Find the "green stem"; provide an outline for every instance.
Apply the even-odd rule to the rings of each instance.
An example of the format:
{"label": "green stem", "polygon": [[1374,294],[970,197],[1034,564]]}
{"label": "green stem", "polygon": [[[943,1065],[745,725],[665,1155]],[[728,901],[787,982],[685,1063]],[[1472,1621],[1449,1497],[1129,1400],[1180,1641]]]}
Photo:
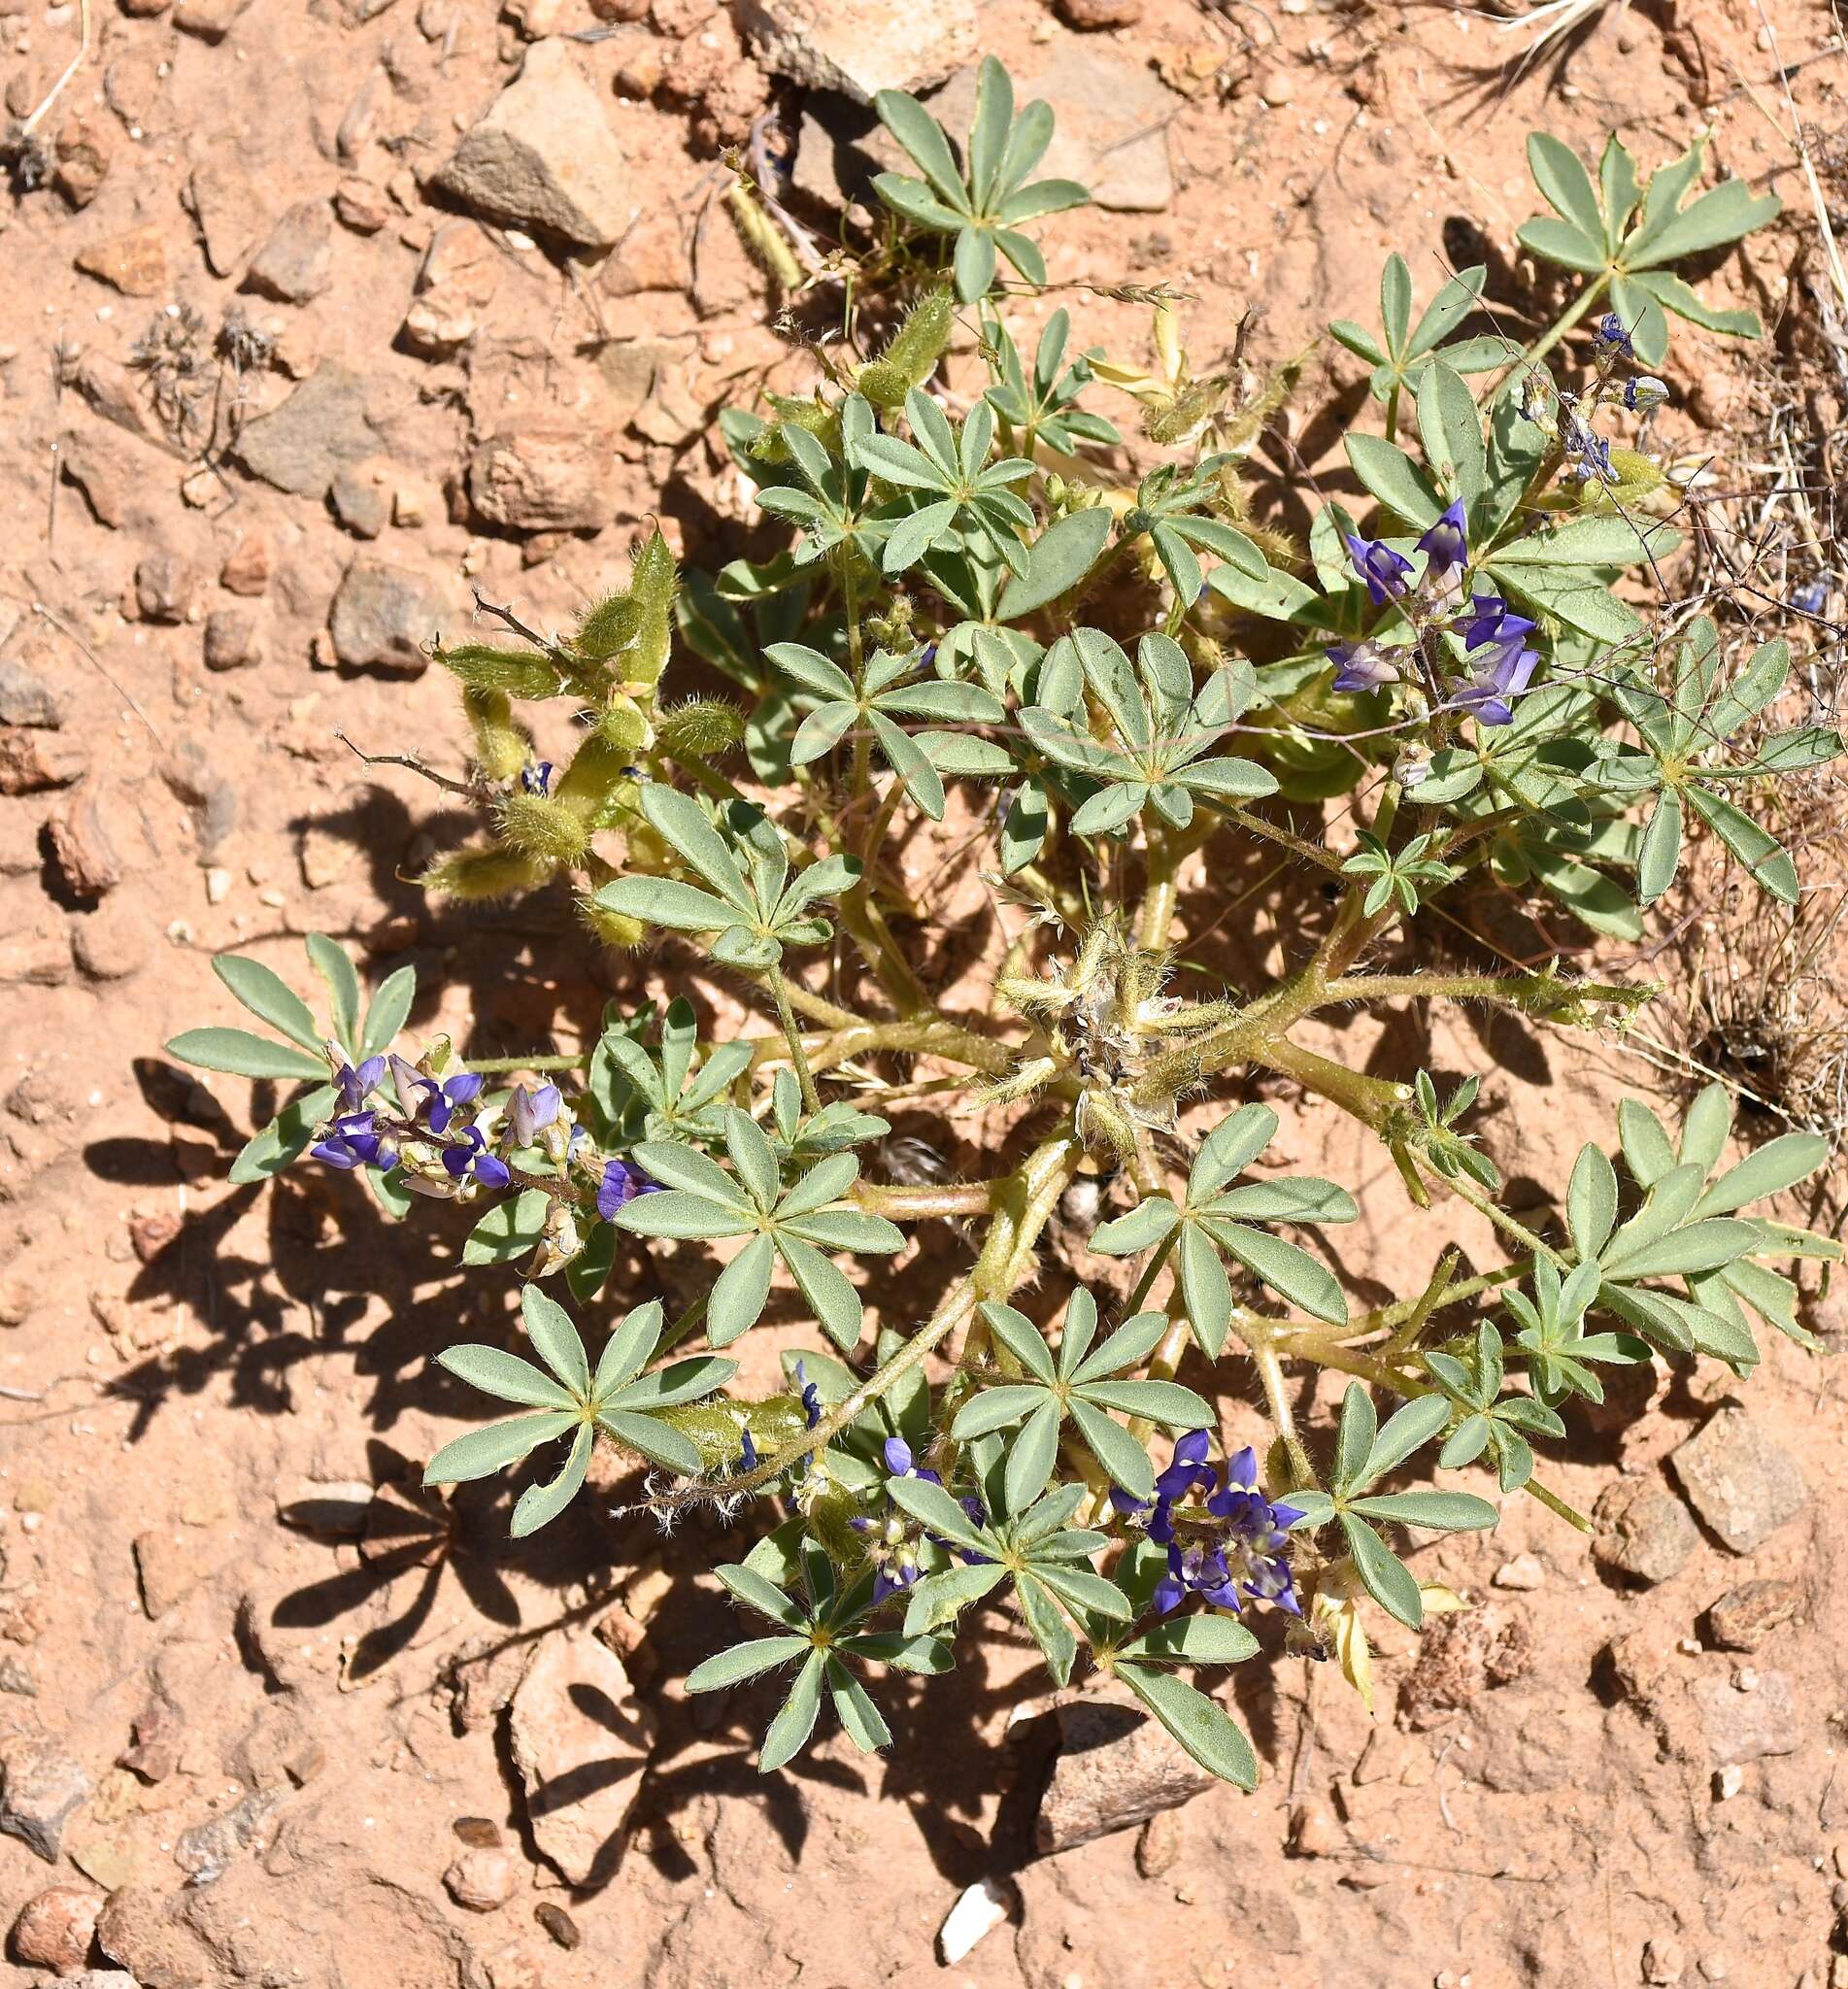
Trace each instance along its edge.
{"label": "green stem", "polygon": [[1149,836],[1145,893],[1137,919],[1136,945],[1147,953],[1164,952],[1175,912],[1181,853],[1175,837],[1158,829]]}
{"label": "green stem", "polygon": [[1157,1277],[1177,1244],[1182,1229],[1178,1223],[1158,1245],[1148,1260],[1134,1289],[1126,1302],[1124,1312],[1126,1317],[1132,1317],[1142,1311]]}
{"label": "green stem", "polygon": [[1606,271],[1596,278],[1546,333],[1521,356],[1515,366],[1530,366],[1542,359],[1588,312],[1603,293],[1610,280],[1610,273]]}
{"label": "green stem", "polygon": [[570,1055],[532,1056],[492,1059],[464,1059],[460,1066],[466,1072],[483,1075],[501,1075],[528,1071],[532,1072],[564,1071],[588,1067],[594,1054],[593,1048]]}
{"label": "green stem", "polygon": [[772,995],[790,1051],[805,1108],[810,1114],[819,1113],[821,1104],[814,1077],[807,1059],[799,1028],[780,966],[773,964],[764,971],[764,981]]}
{"label": "green stem", "polygon": [[912,1221],[936,1217],[948,1218],[990,1213],[998,1181],[916,1187],[890,1187],[860,1181],[853,1186],[850,1197],[859,1206],[893,1221]]}

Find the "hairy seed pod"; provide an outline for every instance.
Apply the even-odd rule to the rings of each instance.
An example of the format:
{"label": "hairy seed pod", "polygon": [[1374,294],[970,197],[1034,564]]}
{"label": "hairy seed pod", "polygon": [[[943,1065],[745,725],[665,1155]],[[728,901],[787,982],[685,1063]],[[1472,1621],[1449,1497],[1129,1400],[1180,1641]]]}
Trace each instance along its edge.
{"label": "hairy seed pod", "polygon": [[713,759],[736,747],[743,740],[745,725],[744,715],[728,702],[713,699],[692,699],[658,715],[656,733],[660,749],[669,756],[690,755],[702,759]]}
{"label": "hairy seed pod", "polygon": [[655,728],[640,705],[631,697],[619,693],[611,698],[597,720],[596,737],[617,751],[625,761],[650,748],[655,741]]}
{"label": "hairy seed pod", "polygon": [[516,791],[501,796],[494,805],[494,817],[499,837],[511,850],[551,864],[571,864],[581,860],[588,845],[589,828],[583,815],[558,799]]}
{"label": "hairy seed pod", "polygon": [[747,184],[736,179],[726,190],[726,200],[741,237],[749,251],[785,291],[796,291],[803,282],[803,269],[786,235]]}
{"label": "hairy seed pod", "polygon": [[948,284],[933,288],[911,310],[879,357],[862,367],[856,380],[857,388],[878,409],[892,410],[902,407],[906,394],[928,379],[946,350],[954,328],[954,291]]}
{"label": "hairy seed pod", "polygon": [[428,891],[466,901],[485,902],[505,898],[537,888],[546,881],[552,865],[507,847],[491,844],[461,850],[436,862],[417,881]]}
{"label": "hairy seed pod", "polygon": [[555,799],[576,816],[588,831],[606,821],[612,798],[622,790],[633,788],[635,773],[627,752],[598,730],[584,737],[572,761],[556,785]]}
{"label": "hairy seed pod", "polygon": [[611,951],[627,952],[640,948],[647,939],[648,929],[640,921],[627,915],[608,910],[597,904],[593,896],[585,893],[574,900],[579,919],[597,942]]}
{"label": "hairy seed pod", "polygon": [[474,734],[476,762],[486,776],[496,783],[514,780],[527,763],[532,741],[530,733],[512,720],[509,696],[502,691],[469,688],[463,691],[463,705]]}
{"label": "hairy seed pod", "polygon": [[628,589],[613,593],[588,611],[581,620],[573,645],[579,656],[591,662],[620,661],[622,677],[631,684],[655,684],[666,664],[672,637],[677,576],[674,558],[658,526],[636,554]]}
{"label": "hairy seed pod", "polygon": [[452,647],[437,646],[433,659],[455,675],[465,688],[503,691],[513,697],[536,700],[556,695],[560,689],[559,672],[545,656],[531,651],[510,651],[483,645],[462,645]]}

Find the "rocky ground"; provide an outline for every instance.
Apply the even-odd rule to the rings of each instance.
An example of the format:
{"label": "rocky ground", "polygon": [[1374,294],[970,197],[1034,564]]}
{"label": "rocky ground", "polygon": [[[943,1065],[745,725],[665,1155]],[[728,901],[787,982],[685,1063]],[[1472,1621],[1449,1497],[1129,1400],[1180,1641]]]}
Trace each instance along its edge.
{"label": "rocky ground", "polygon": [[[1709,296],[1756,304],[1774,333],[1756,356],[1679,328],[1664,445],[1720,452],[1722,489],[1765,477],[1770,414],[1827,426],[1830,309],[1798,128],[1836,198],[1842,46],[1811,0],[1685,0],[1597,8],[1532,64],[1491,13],[1307,0],[1219,10],[1179,0],[92,0],[87,57],[22,136],[80,44],[78,7],[0,0],[0,73],[15,184],[0,218],[0,1912],[8,1981],[497,1989],[962,1983],[1052,1989],[1444,1989],[1686,1983],[1817,1989],[1848,1981],[1848,1797],[1835,1784],[1848,1695],[1838,1527],[1848,1419],[1831,1365],[1779,1345],[1746,1391],[1705,1370],[1630,1401],[1560,1490],[1598,1515],[1596,1547],[1520,1500],[1494,1539],[1420,1555],[1476,1606],[1384,1646],[1373,1720],[1329,1669],[1254,1663],[1233,1685],[1265,1769],[1255,1798],[1209,1790],[1107,1700],[1050,1706],[1011,1633],[943,1682],[889,1692],[897,1744],[874,1763],[830,1738],[794,1776],[759,1783],[749,1759],[762,1695],[688,1703],[678,1682],[728,1620],[707,1566],[736,1550],[705,1526],[665,1540],[586,1511],[517,1549],[491,1487],[435,1505],[415,1489],[421,1462],[469,1411],[426,1365],[482,1303],[434,1214],[408,1246],[325,1179],[227,1191],[222,1173],[252,1120],[249,1085],[182,1073],[158,1045],[224,1010],[208,960],[235,946],[300,977],[302,932],[338,935],[376,976],[408,960],[421,970],[417,1030],[456,1029],[480,1055],[582,1042],[605,994],[566,904],[544,896],[465,925],[405,881],[468,826],[443,794],[353,750],[460,761],[460,721],[422,646],[469,620],[472,587],[556,625],[617,573],[644,518],[708,565],[732,553],[749,505],[710,427],[717,408],[813,377],[725,210],[726,148],[767,148],[817,242],[878,156],[860,101],[884,84],[933,85],[966,108],[976,54],[996,51],[1061,118],[1056,170],[1088,181],[1102,205],[1046,226],[1052,279],[1093,341],[1141,356],[1147,309],[1089,288],[1169,283],[1203,366],[1245,333],[1255,365],[1299,353],[1332,315],[1367,317],[1383,253],[1400,248],[1427,293],[1444,264],[1483,259],[1512,330],[1541,320],[1512,232],[1535,208],[1521,146],[1539,123],[1590,152],[1613,126],[1653,165],[1710,123],[1718,164],[1784,196],[1788,218],[1704,280]],[[1490,1145],[1506,1169],[1552,1181],[1620,1091],[1674,1084],[1618,1048],[1551,1038],[1492,1047]],[[1322,466],[1356,397],[1353,362],[1321,348],[1266,461]],[[1362,1229],[1349,1268],[1387,1281],[1421,1275],[1451,1230]],[[1347,1180],[1375,1163],[1284,1103],[1287,1139]],[[1766,555],[1752,570],[1764,610],[1831,556],[1813,536],[1801,576]],[[1482,1064],[1467,1033],[1441,1069]]]}

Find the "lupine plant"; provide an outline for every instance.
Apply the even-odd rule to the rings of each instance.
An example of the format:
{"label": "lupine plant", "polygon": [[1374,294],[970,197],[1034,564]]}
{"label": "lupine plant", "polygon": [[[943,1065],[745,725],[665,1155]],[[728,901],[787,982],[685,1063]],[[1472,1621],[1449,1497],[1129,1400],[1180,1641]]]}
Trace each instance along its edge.
{"label": "lupine plant", "polygon": [[[462,904],[563,882],[596,941],[660,950],[678,980],[722,985],[764,1019],[715,1040],[694,1001],[610,1010],[587,1053],[477,1062],[447,1040],[399,1047],[413,988],[401,968],[369,1000],[340,949],[311,938],[326,1017],[252,960],[215,963],[269,1035],[209,1028],[169,1046],[191,1062],[296,1088],[232,1169],[245,1182],[297,1163],[357,1175],[393,1219],[429,1197],[469,1212],[462,1264],[523,1279],[522,1306],[487,1343],[431,1350],[442,1366],[517,1412],[439,1450],[432,1484],[514,1470],[518,1534],[630,1471],[629,1525],[707,1505],[738,1543],[718,1576],[741,1607],[740,1641],[697,1666],[695,1692],[775,1677],[763,1768],[805,1746],[824,1705],[862,1750],[890,1737],[861,1671],[933,1673],[1017,1617],[1057,1683],[1109,1673],[1213,1772],[1249,1787],[1256,1758],[1223,1702],[1223,1667],[1330,1650],[1365,1691],[1370,1609],[1411,1626],[1460,1599],[1414,1570],[1431,1536],[1487,1530],[1521,1496],[1585,1525],[1548,1479],[1613,1370],[1654,1361],[1753,1368],[1764,1328],[1805,1342],[1785,1264],[1838,1253],[1762,1207],[1823,1164],[1824,1140],[1793,1130],[1727,1164],[1730,1101],[1715,1086],[1672,1128],[1637,1102],[1582,1150],[1553,1207],[1513,1212],[1471,1123],[1489,1069],[1441,1090],[1430,1071],[1357,1069],[1297,1039],[1313,1020],[1394,1002],[1467,1003],[1570,1029],[1618,1028],[1651,991],[1562,964],[1451,963],[1482,913],[1575,922],[1581,960],[1676,889],[1687,836],[1786,903],[1801,884],[1763,819],[1765,791],[1840,751],[1838,736],[1787,705],[1788,652],[1671,605],[1675,494],[1648,450],[1668,312],[1736,333],[1669,265],[1730,244],[1776,209],[1729,181],[1688,204],[1698,149],[1647,183],[1613,142],[1595,180],[1562,145],[1535,138],[1534,172],[1558,214],[1521,239],[1592,281],[1525,350],[1485,312],[1483,269],[1454,276],[1417,319],[1407,264],[1387,262],[1379,334],[1337,323],[1385,412],[1346,436],[1351,494],[1322,501],[1302,541],[1257,514],[1249,452],[1302,362],[1255,387],[1188,364],[1174,298],[1152,292],[1155,366],[1078,346],[1060,308],[1025,359],[1021,295],[1046,279],[1028,225],[1083,191],[1031,177],[1054,121],[988,61],[963,148],[915,99],[887,92],[878,111],[919,173],[886,175],[888,303],[910,287],[882,350],[832,343],[813,392],[729,412],[719,424],[765,517],[759,542],[715,574],[682,573],[655,532],[625,587],[554,632],[494,608],[500,639],[435,647],[460,686],[485,832],[424,880]],[[1357,1122],[1384,1151],[1369,1213],[1427,1230],[1438,1266],[1419,1290],[1358,1305],[1338,1238],[1361,1212],[1354,1190],[1280,1166],[1264,1082]],[[1260,865],[1308,888],[1271,980],[1213,968],[1205,944],[1253,898],[1236,882]],[[990,912],[981,966],[945,994],[926,888],[974,859]],[[782,1352],[782,1386],[750,1395],[729,1354],[775,1301],[820,1331]],[[520,707],[561,697],[576,715],[571,759],[540,762]],[[889,1112],[980,1135],[966,1179]],[[1496,1243],[1481,1264],[1445,1244],[1459,1211]],[[662,1309],[668,1258],[699,1265],[692,1303]],[[1327,1427],[1300,1381],[1322,1369],[1346,1388]],[[878,1258],[903,1258],[871,1321],[861,1283]]]}

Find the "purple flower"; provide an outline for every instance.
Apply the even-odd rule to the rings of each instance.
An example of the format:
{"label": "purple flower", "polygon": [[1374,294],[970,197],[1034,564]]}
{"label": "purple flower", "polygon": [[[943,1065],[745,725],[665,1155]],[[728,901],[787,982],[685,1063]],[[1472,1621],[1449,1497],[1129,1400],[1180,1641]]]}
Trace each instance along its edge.
{"label": "purple flower", "polygon": [[458,1180],[471,1176],[483,1187],[492,1190],[505,1189],[512,1180],[511,1171],[506,1163],[487,1150],[486,1140],[478,1128],[471,1126],[461,1130],[458,1140],[445,1147],[442,1156],[443,1166],[452,1177]]}
{"label": "purple flower", "polygon": [[887,1439],[882,1449],[888,1472],[894,1478],[907,1478],[941,1485],[941,1475],[931,1469],[917,1467],[911,1446],[900,1436],[893,1436]]}
{"label": "purple flower", "polygon": [[1458,628],[1466,650],[1473,651],[1490,642],[1519,648],[1524,637],[1533,631],[1537,625],[1534,621],[1515,614],[1503,597],[1494,594],[1472,596],[1470,608]]}
{"label": "purple flower", "polygon": [[529,762],[522,770],[520,777],[521,789],[527,793],[543,796],[548,795],[554,763],[549,761]]}
{"label": "purple flower", "polygon": [[794,1365],[793,1374],[797,1387],[808,1429],[812,1431],[821,1423],[823,1415],[823,1406],[818,1385],[807,1379],[804,1363],[798,1359]]}
{"label": "purple flower", "polygon": [[1822,616],[1828,608],[1829,589],[1826,580],[1813,579],[1798,586],[1789,596],[1789,605],[1798,613],[1807,616]]}
{"label": "purple flower", "polygon": [[1609,485],[1619,481],[1610,458],[1609,445],[1574,413],[1562,409],[1560,442],[1566,459],[1565,473],[1567,480],[1582,483],[1597,480]]}
{"label": "purple flower", "polygon": [[1512,701],[1526,691],[1539,659],[1537,651],[1517,645],[1495,647],[1463,686],[1460,687],[1448,701],[1454,707],[1471,713],[1480,725],[1506,725],[1513,721]]}
{"label": "purple flower", "polygon": [[1370,639],[1359,642],[1338,642],[1329,646],[1327,653],[1328,660],[1336,666],[1332,689],[1338,692],[1355,692],[1370,691],[1399,680],[1399,670],[1380,646]]}
{"label": "purple flower", "polygon": [[1364,582],[1373,605],[1381,605],[1407,592],[1413,563],[1380,540],[1369,540],[1360,534],[1345,534],[1344,540],[1357,574]]}
{"label": "purple flower", "polygon": [[312,1156],[329,1165],[349,1170],[363,1164],[388,1168],[395,1163],[396,1155],[387,1138],[375,1130],[376,1114],[370,1112],[342,1114],[333,1120],[328,1136],[311,1147]]}
{"label": "purple flower", "polygon": [[382,1084],[386,1062],[383,1056],[375,1056],[364,1061],[356,1067],[344,1062],[335,1077],[347,1114],[358,1114],[363,1110],[365,1097]]}
{"label": "purple flower", "polygon": [[557,1085],[546,1083],[529,1092],[522,1085],[513,1090],[508,1108],[508,1121],[516,1147],[525,1147],[531,1145],[538,1131],[558,1118],[562,1103],[562,1095]]}
{"label": "purple flower", "polygon": [[1427,579],[1440,579],[1467,563],[1467,549],[1465,508],[1462,498],[1453,502],[1417,542],[1417,549],[1427,555]]}
{"label": "purple flower", "polygon": [[1634,376],[1625,383],[1622,398],[1625,409],[1639,412],[1648,412],[1664,404],[1669,399],[1669,392],[1663,382],[1653,376]]}
{"label": "purple flower", "polygon": [[440,1083],[420,1072],[403,1059],[392,1055],[387,1061],[403,1110],[418,1126],[437,1135],[446,1132],[457,1109],[472,1104],[482,1092],[485,1081],[480,1073],[462,1072]]}
{"label": "purple flower", "polygon": [[[1156,1499],[1147,1504],[1116,1492],[1111,1497],[1119,1512],[1148,1512],[1147,1537],[1167,1549],[1167,1571],[1152,1595],[1152,1607],[1163,1615],[1195,1594],[1212,1606],[1239,1611],[1247,1598],[1269,1601],[1294,1613],[1300,1613],[1287,1556],[1287,1529],[1302,1516],[1296,1508],[1268,1500],[1257,1488],[1256,1454],[1249,1446],[1227,1460],[1218,1477],[1206,1463],[1207,1432],[1191,1433],[1177,1444],[1174,1461],[1156,1480]],[[1208,1494],[1200,1502],[1183,1506],[1183,1502],[1200,1491]]]}
{"label": "purple flower", "polygon": [[1594,329],[1594,346],[1600,356],[1617,355],[1628,357],[1634,356],[1631,338],[1618,313],[1613,311],[1603,315]]}
{"label": "purple flower", "polygon": [[754,1469],[757,1461],[757,1452],[750,1430],[747,1426],[742,1432],[741,1453],[737,1468],[740,1474],[747,1473]]}
{"label": "purple flower", "polygon": [[598,1213],[605,1221],[613,1220],[621,1209],[641,1195],[658,1191],[658,1184],[655,1183],[635,1164],[612,1158],[605,1164],[596,1201]]}

